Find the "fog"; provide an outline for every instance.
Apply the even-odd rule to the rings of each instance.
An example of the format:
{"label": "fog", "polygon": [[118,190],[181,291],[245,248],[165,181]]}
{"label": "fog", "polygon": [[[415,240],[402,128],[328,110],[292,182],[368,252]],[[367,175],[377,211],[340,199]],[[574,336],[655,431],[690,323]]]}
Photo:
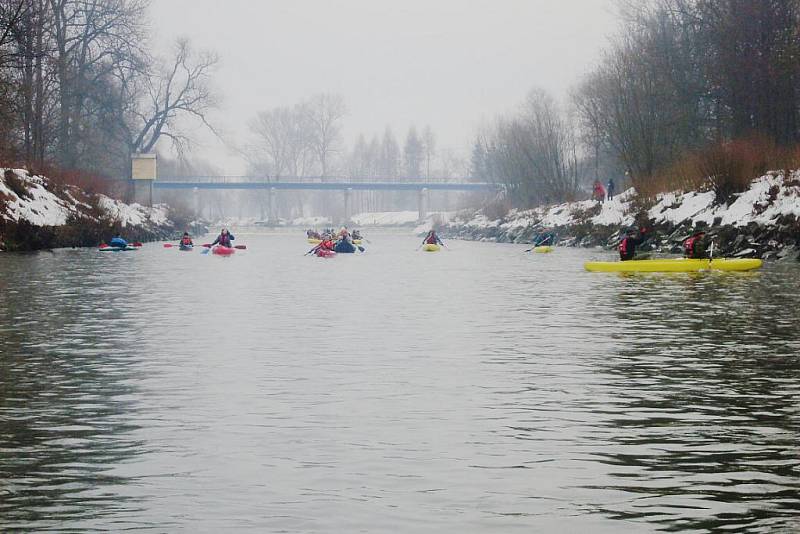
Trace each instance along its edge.
{"label": "fog", "polygon": [[291,105],[318,92],[339,93],[349,109],[343,123],[344,142],[350,147],[358,134],[381,134],[388,124],[401,140],[409,126],[431,126],[438,139],[438,146],[467,158],[472,137],[482,123],[517,106],[532,87],[541,87],[561,99],[598,58],[601,48],[616,26],[612,0],[577,0],[557,2],[546,0],[465,1],[459,0],[380,2],[366,0],[275,2],[243,0],[152,0],[155,52],[168,55],[176,36],[188,36],[195,48],[213,50],[221,56],[213,83],[221,98],[220,108],[210,116],[223,142],[205,130],[192,132],[196,142],[193,153],[209,160],[227,174],[245,174],[247,165],[241,154],[248,142],[248,123],[257,111]]}

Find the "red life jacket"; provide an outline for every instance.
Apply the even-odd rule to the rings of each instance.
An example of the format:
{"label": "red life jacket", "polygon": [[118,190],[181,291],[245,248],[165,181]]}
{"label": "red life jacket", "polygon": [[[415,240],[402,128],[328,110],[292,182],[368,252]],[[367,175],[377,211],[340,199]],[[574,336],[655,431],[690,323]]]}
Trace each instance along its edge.
{"label": "red life jacket", "polygon": [[221,234],[218,238],[218,243],[219,245],[224,247],[231,248],[231,245],[230,234]]}
{"label": "red life jacket", "polygon": [[181,241],[181,244],[184,245],[191,245],[192,243],[192,241],[190,237],[183,237]]}
{"label": "red life jacket", "polygon": [[694,257],[695,253],[695,246],[697,242],[702,236],[702,234],[698,234],[690,237],[685,241],[683,246],[684,248],[685,255],[690,258]]}
{"label": "red life jacket", "polygon": [[437,237],[435,234],[431,234],[426,240],[426,244],[437,244]]}
{"label": "red life jacket", "polygon": [[334,250],[334,245],[333,241],[329,240],[324,240],[326,241],[322,241],[319,245],[321,249],[330,250]]}
{"label": "red life jacket", "polygon": [[622,256],[626,255],[628,251],[628,237],[625,237],[620,241],[619,246],[619,251]]}

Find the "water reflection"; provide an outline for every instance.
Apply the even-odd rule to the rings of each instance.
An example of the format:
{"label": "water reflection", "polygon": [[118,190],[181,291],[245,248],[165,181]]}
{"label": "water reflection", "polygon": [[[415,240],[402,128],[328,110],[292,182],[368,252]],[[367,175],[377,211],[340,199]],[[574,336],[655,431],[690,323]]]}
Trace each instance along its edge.
{"label": "water reflection", "polygon": [[[137,320],[127,317],[134,304],[125,297],[107,305],[98,305],[109,284],[115,281],[81,263],[67,264],[55,260],[50,254],[5,257],[2,273],[5,289],[0,297],[0,463],[0,515],[4,529],[47,529],[77,519],[87,521],[105,514],[113,514],[121,508],[134,512],[138,507],[118,492],[109,493],[108,489],[131,481],[114,473],[114,466],[131,459],[145,444],[130,438],[130,432],[138,427],[129,421],[136,408],[136,352],[127,349],[132,341],[127,333]],[[120,333],[117,337],[108,335],[112,329]]]}
{"label": "water reflection", "polygon": [[457,532],[555,531],[595,532],[708,531],[792,531],[799,506],[800,354],[800,281],[797,266],[772,266],[756,274],[607,275],[583,272],[581,265],[589,252],[567,249],[548,255],[521,254],[522,246],[458,243],[440,254],[414,254],[415,238],[376,236],[366,255],[326,260],[301,256],[308,249],[303,238],[242,235],[249,252],[225,259],[150,247],[131,255],[76,251],[0,257],[0,528],[27,530],[104,530]]}
{"label": "water reflection", "polygon": [[753,275],[704,274],[688,276],[630,276],[620,281],[613,299],[615,314],[614,337],[619,340],[618,350],[603,363],[603,370],[610,378],[604,386],[610,394],[617,393],[613,411],[605,409],[608,447],[593,454],[611,466],[610,479],[597,488],[621,490],[637,497],[597,509],[608,517],[651,522],[666,530],[769,532],[798,528],[797,510],[800,506],[800,472],[797,455],[800,432],[797,398],[800,393],[800,339],[795,331],[799,320],[796,276],[786,279],[783,270],[775,269]]}

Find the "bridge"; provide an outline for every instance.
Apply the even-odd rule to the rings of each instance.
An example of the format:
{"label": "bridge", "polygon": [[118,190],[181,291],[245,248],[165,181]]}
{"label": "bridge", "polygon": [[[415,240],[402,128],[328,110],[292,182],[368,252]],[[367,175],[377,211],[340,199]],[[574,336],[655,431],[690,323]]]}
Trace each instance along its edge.
{"label": "bridge", "polygon": [[340,177],[320,178],[300,178],[296,177],[276,178],[241,176],[206,176],[208,177],[160,178],[153,183],[154,189],[179,189],[244,190],[249,189],[302,190],[342,190],[401,191],[439,190],[444,191],[499,191],[499,186],[495,184],[462,181],[427,180],[401,181],[354,181]]}
{"label": "bridge", "polygon": [[498,184],[463,181],[427,180],[401,181],[360,181],[339,177],[312,178],[296,177],[284,177],[280,178],[249,176],[201,176],[199,177],[170,177],[160,178],[151,182],[152,189],[165,190],[266,190],[269,195],[269,212],[271,217],[276,212],[275,199],[278,191],[284,190],[307,191],[340,191],[344,193],[345,220],[350,219],[352,191],[418,191],[419,219],[424,219],[427,213],[428,195],[430,191],[495,192],[502,190]]}

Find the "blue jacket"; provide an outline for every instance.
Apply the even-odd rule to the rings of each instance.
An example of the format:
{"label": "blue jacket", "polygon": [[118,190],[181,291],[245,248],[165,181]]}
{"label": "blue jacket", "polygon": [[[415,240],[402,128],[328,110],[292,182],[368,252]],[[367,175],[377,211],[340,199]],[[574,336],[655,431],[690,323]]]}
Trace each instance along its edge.
{"label": "blue jacket", "polygon": [[109,244],[111,247],[115,247],[124,248],[128,246],[128,242],[122,238],[120,237],[115,237],[111,239]]}

